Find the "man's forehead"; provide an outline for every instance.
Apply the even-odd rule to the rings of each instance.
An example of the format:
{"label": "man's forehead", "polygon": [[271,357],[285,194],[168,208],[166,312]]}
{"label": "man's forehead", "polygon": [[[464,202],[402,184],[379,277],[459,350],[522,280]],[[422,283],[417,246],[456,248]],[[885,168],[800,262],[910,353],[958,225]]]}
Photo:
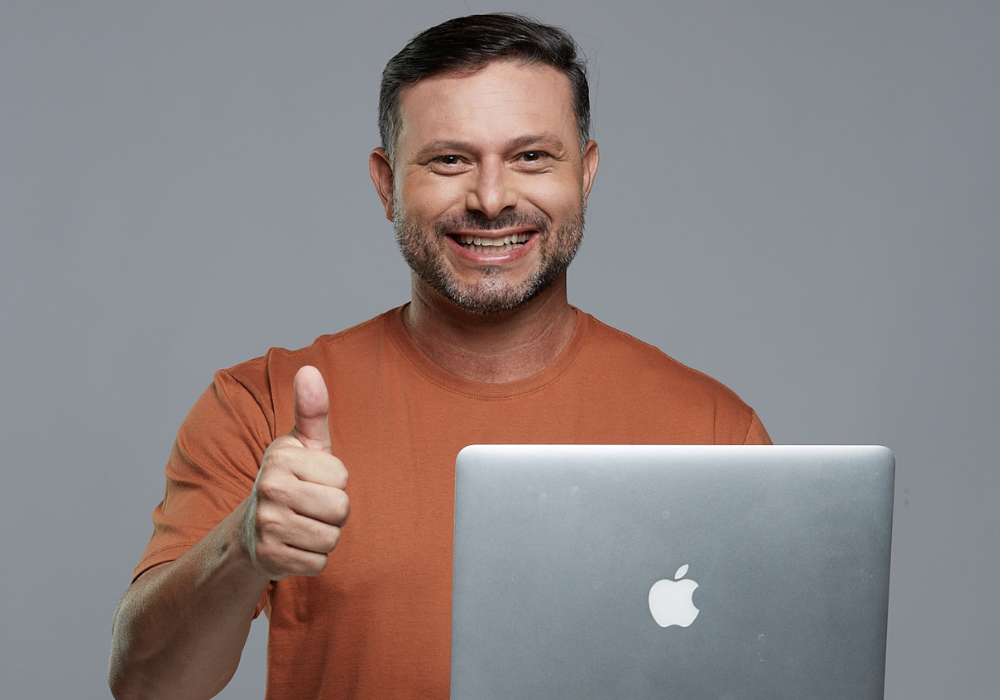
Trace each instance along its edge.
{"label": "man's forehead", "polygon": [[509,61],[494,61],[475,71],[447,72],[427,77],[404,89],[400,96],[402,135],[416,126],[420,131],[436,127],[454,127],[473,119],[486,119],[502,122],[506,119],[525,119],[535,118],[575,130],[576,124],[570,81],[563,72],[546,64]]}

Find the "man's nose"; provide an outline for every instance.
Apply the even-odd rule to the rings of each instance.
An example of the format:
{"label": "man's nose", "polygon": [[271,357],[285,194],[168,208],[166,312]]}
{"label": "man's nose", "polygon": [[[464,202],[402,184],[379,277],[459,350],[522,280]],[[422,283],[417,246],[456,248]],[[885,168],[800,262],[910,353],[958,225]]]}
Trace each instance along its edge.
{"label": "man's nose", "polygon": [[507,209],[515,207],[517,203],[517,195],[515,190],[512,176],[501,159],[483,159],[479,165],[477,176],[473,187],[469,192],[467,198],[467,209],[481,212],[487,219],[495,219]]}

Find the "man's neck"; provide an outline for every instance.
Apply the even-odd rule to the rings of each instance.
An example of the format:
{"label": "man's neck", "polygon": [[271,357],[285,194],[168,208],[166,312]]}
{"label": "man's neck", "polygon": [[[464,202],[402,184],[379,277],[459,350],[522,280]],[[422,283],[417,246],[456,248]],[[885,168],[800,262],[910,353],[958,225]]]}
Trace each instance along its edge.
{"label": "man's neck", "polygon": [[489,383],[511,382],[531,376],[546,368],[568,344],[576,325],[576,312],[567,302],[566,279],[564,274],[559,280],[524,306],[507,314],[479,315],[463,311],[431,289],[417,277],[413,280],[412,299],[403,314],[404,326],[416,346],[428,357],[442,368],[465,379]]}

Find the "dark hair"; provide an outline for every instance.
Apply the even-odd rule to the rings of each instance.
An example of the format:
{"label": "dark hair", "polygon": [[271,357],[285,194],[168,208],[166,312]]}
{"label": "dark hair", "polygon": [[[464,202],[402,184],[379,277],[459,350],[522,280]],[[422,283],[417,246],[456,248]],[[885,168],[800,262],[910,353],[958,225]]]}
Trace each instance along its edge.
{"label": "dark hair", "polygon": [[391,161],[401,125],[400,99],[402,90],[425,78],[448,72],[476,72],[495,60],[508,60],[544,64],[562,71],[570,81],[581,149],[586,145],[590,130],[590,102],[585,60],[580,55],[577,44],[567,32],[557,27],[541,24],[522,15],[507,13],[494,13],[455,18],[419,33],[387,63],[382,76],[379,105],[379,130],[382,144]]}

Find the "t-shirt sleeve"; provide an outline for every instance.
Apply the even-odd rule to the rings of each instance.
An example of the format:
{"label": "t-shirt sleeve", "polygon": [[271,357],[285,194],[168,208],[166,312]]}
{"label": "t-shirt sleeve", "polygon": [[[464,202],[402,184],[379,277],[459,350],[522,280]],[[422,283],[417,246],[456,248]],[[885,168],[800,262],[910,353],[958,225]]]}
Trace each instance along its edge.
{"label": "t-shirt sleeve", "polygon": [[182,424],[166,466],[166,487],[163,500],[152,513],[153,534],[133,574],[133,580],[152,567],[176,559],[198,542],[248,496],[253,486],[265,450],[272,440],[268,404],[249,390],[226,369],[216,373],[213,383],[196,402]]}
{"label": "t-shirt sleeve", "polygon": [[744,440],[743,444],[748,445],[771,445],[773,444],[765,428],[754,411],[753,412],[750,425]]}

